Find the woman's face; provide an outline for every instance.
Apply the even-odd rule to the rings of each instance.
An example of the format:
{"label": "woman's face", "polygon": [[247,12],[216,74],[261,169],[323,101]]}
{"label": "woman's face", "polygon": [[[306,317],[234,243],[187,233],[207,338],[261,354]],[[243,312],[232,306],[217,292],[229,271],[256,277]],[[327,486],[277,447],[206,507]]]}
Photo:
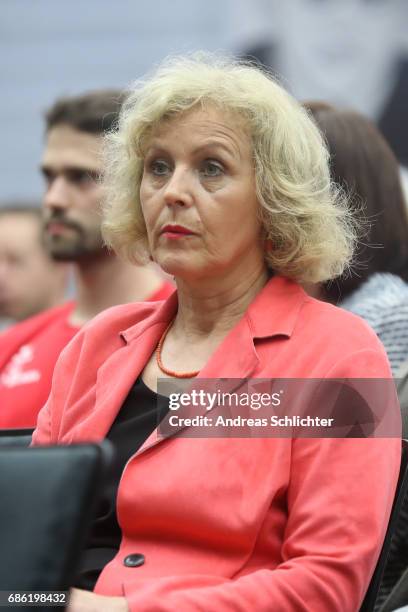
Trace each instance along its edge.
{"label": "woman's face", "polygon": [[234,271],[249,273],[256,267],[263,266],[264,259],[261,235],[261,225],[257,215],[258,205],[255,189],[255,179],[251,140],[239,118],[214,108],[193,110],[162,122],[153,133],[146,146],[143,175],[140,191],[140,199],[147,230],[148,242],[153,259],[168,273],[183,279],[213,278],[218,274],[224,275]]}

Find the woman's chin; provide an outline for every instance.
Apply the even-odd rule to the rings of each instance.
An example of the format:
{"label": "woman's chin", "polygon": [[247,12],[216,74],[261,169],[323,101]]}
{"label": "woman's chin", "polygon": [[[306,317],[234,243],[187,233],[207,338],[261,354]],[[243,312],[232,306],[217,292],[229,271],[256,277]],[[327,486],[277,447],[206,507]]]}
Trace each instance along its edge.
{"label": "woman's chin", "polygon": [[155,261],[164,272],[176,278],[188,280],[191,279],[200,278],[203,274],[203,266],[193,260],[195,258],[181,257],[158,257]]}
{"label": "woman's chin", "polygon": [[172,276],[183,276],[187,273],[191,272],[191,261],[190,264],[185,260],[177,259],[170,257],[165,257],[159,258],[156,261],[162,270],[168,274]]}

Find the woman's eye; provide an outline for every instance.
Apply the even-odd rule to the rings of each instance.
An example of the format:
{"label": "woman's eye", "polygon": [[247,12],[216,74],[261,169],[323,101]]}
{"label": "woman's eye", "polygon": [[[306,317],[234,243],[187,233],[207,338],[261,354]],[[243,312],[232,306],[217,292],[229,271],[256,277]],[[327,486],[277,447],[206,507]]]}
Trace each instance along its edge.
{"label": "woman's eye", "polygon": [[156,160],[152,162],[151,162],[149,166],[152,173],[157,176],[163,176],[167,174],[169,170],[169,166],[165,161],[161,160]]}
{"label": "woman's eye", "polygon": [[206,160],[203,164],[201,170],[202,174],[207,177],[217,177],[223,174],[224,173],[224,169],[222,165],[218,162],[211,160]]}

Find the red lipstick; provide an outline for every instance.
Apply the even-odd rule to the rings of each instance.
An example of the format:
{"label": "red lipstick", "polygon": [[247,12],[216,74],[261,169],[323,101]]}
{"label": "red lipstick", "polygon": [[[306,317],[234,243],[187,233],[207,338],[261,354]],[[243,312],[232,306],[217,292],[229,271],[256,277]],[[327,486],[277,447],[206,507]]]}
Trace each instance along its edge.
{"label": "red lipstick", "polygon": [[191,230],[183,226],[176,224],[167,224],[162,228],[161,233],[163,235],[167,238],[175,239],[184,237],[189,236],[196,235]]}

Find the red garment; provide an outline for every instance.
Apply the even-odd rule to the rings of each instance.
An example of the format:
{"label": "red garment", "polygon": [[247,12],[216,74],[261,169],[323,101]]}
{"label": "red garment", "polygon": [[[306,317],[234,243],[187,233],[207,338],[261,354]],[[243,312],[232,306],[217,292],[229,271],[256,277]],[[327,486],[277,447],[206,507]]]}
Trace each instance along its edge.
{"label": "red garment", "polygon": [[162,301],[167,299],[175,290],[175,286],[172,284],[166,281],[165,280],[158,290],[153,293],[146,301]]}
{"label": "red garment", "polygon": [[15,325],[0,336],[0,428],[16,428],[35,427],[38,413],[47,400],[50,390],[52,376],[55,364],[62,350],[78,331],[79,327],[69,325],[69,317],[75,305],[73,301],[69,303],[47,310],[20,323]]}
{"label": "red garment", "polygon": [[[377,558],[388,521],[398,475],[400,456],[400,439],[362,439],[180,438],[160,439],[155,431],[126,465],[118,488],[117,513],[123,536],[119,553],[102,571],[95,590],[104,595],[125,595],[131,612],[206,612],[355,612],[360,606]],[[374,332],[358,317],[307,296],[297,284],[281,278],[273,278],[255,299],[200,372],[201,378],[362,378],[391,378],[387,357]],[[162,304],[126,305],[107,310],[82,329],[57,363],[51,396],[39,416],[33,443],[69,443],[104,439],[132,385],[146,364],[177,308],[177,294]],[[144,554],[146,563],[138,567],[126,567],[124,561],[128,554]],[[389,406],[398,422],[399,412],[396,406]]]}
{"label": "red garment", "polygon": [[[35,428],[38,413],[45,403],[50,392],[52,376],[55,364],[62,350],[78,331],[79,327],[69,324],[69,317],[75,305],[73,301],[30,318],[14,326],[0,335],[0,428]],[[150,296],[149,301],[164,300],[175,290],[169,282],[164,282],[156,292]]]}

